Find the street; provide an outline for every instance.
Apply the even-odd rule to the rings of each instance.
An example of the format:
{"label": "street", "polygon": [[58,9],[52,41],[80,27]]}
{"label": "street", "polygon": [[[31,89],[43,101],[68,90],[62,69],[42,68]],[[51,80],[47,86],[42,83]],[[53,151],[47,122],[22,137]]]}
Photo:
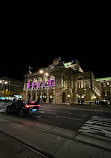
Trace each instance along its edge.
{"label": "street", "polygon": [[[40,106],[40,111],[39,109],[38,115],[34,116],[24,117],[20,118],[14,115],[8,115],[5,113],[5,109],[8,104],[9,103],[0,103],[0,125],[1,127],[0,132],[7,134],[7,135],[13,137],[13,135],[11,131],[17,130],[21,130],[17,128],[22,124],[21,131],[23,127],[23,131],[27,132],[27,127],[31,128],[31,133],[29,129],[28,132],[30,136],[32,131],[33,132],[34,132],[35,128],[40,131],[45,133],[41,135],[42,138],[44,136],[44,140],[46,139],[44,135],[45,134],[47,137],[47,132],[49,135],[49,137],[54,137],[55,141],[57,141],[54,136],[58,137],[58,136],[62,139],[64,143],[61,145],[64,149],[68,144],[64,142],[71,140],[71,144],[74,143],[72,146],[75,146],[76,143],[84,144],[84,147],[80,150],[85,150],[84,148],[86,144],[87,148],[91,148],[91,150],[97,151],[98,155],[100,155],[96,157],[105,157],[109,155],[111,155],[111,114],[110,110],[105,112],[105,111],[100,109],[98,110],[87,109],[79,108],[67,105],[56,105],[44,104]],[[49,152],[50,150],[44,155],[49,157],[52,155],[56,156],[55,157],[62,155],[63,153],[62,148],[59,152],[59,150],[58,146],[54,147],[52,143],[53,150],[55,151],[55,148],[58,152],[54,155],[55,152]],[[21,135],[20,131],[19,131],[20,135],[20,136],[16,134],[14,135],[17,136],[17,141],[19,137],[20,138],[25,139]],[[2,125],[4,122],[6,127],[7,124],[7,128]],[[104,155],[106,154],[101,155],[101,153],[105,153],[104,152],[108,154]],[[37,151],[44,151],[39,148],[39,150]],[[46,145],[45,148],[43,146],[44,150],[46,150]],[[43,154],[47,152],[46,151],[41,153]],[[16,125],[15,126],[14,128],[12,124]],[[28,143],[30,144],[31,139]],[[73,148],[69,150],[74,150]],[[5,133],[3,130],[4,127]],[[71,152],[74,154],[74,151]],[[25,130],[24,126],[26,126]],[[33,147],[33,143],[32,141],[32,145]],[[94,153],[90,153],[90,155],[92,154]],[[34,130],[32,130],[33,127]],[[38,143],[39,145],[39,139]],[[9,126],[8,124],[9,121]],[[45,143],[44,141],[43,144]],[[80,153],[75,153],[78,154]]]}
{"label": "street", "polygon": [[93,110],[81,109],[77,109],[68,107],[68,105],[64,106],[42,105],[40,108],[38,115],[38,116],[26,118],[29,119],[34,120],[39,122],[44,123],[55,126],[66,129],[74,131],[78,131],[91,117],[96,116],[101,117],[105,117],[109,119],[111,118],[111,112],[103,112],[99,110]]}

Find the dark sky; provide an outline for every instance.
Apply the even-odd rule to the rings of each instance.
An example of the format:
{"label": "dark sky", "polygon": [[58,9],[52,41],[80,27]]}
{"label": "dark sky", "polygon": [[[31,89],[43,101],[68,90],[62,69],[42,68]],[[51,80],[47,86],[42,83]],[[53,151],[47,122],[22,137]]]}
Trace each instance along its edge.
{"label": "dark sky", "polygon": [[63,61],[70,61],[73,59],[78,59],[83,70],[86,71],[92,70],[96,78],[101,77],[106,77],[111,76],[111,56],[110,58],[111,50],[111,31],[110,21],[106,15],[102,14],[81,14],[77,16],[77,14],[71,16],[62,14],[58,16],[47,16],[45,15],[39,18],[36,16],[24,16],[21,18],[12,18],[14,19],[6,18],[8,19],[2,18],[0,20],[0,40],[1,38],[0,45],[0,77],[5,76],[23,80],[24,79],[23,75],[28,72],[28,67],[30,64],[34,71],[42,67],[46,67],[48,65],[52,64],[53,59],[61,57]]}

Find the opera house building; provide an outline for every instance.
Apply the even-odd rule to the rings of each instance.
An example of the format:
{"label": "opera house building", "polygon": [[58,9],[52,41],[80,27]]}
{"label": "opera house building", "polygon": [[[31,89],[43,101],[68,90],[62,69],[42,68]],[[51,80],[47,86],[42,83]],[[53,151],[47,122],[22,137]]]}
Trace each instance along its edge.
{"label": "opera house building", "polygon": [[40,100],[41,102],[48,103],[52,103],[59,104],[63,103],[78,104],[78,103],[83,104],[88,104],[96,102],[97,100],[101,100],[102,96],[101,91],[101,85],[100,81],[96,80],[93,74],[93,72],[84,72],[81,67],[78,60],[73,60],[70,62],[63,62],[62,63],[60,59],[55,59],[52,64],[45,68],[41,68],[41,69],[37,71],[32,73],[30,70],[29,73],[24,75],[25,77],[23,93],[23,98],[26,100]]}

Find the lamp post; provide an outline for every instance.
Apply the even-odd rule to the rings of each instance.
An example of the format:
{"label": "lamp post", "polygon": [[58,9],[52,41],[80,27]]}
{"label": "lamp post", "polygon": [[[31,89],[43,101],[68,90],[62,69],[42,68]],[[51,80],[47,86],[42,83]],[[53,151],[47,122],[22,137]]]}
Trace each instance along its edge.
{"label": "lamp post", "polygon": [[4,83],[5,85],[9,83],[8,82],[4,80],[0,80],[0,88],[1,86],[0,91],[0,98],[1,96]]}

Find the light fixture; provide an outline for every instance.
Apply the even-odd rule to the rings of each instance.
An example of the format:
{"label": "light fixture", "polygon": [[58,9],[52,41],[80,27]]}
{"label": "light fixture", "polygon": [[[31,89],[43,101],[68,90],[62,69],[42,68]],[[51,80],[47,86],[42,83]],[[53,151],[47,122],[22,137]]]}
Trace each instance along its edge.
{"label": "light fixture", "polygon": [[46,72],[45,75],[48,76],[49,76],[49,73]]}
{"label": "light fixture", "polygon": [[44,71],[42,69],[38,71],[40,72],[38,73],[43,74]]}
{"label": "light fixture", "polygon": [[6,81],[3,83],[8,84],[8,82]]}

